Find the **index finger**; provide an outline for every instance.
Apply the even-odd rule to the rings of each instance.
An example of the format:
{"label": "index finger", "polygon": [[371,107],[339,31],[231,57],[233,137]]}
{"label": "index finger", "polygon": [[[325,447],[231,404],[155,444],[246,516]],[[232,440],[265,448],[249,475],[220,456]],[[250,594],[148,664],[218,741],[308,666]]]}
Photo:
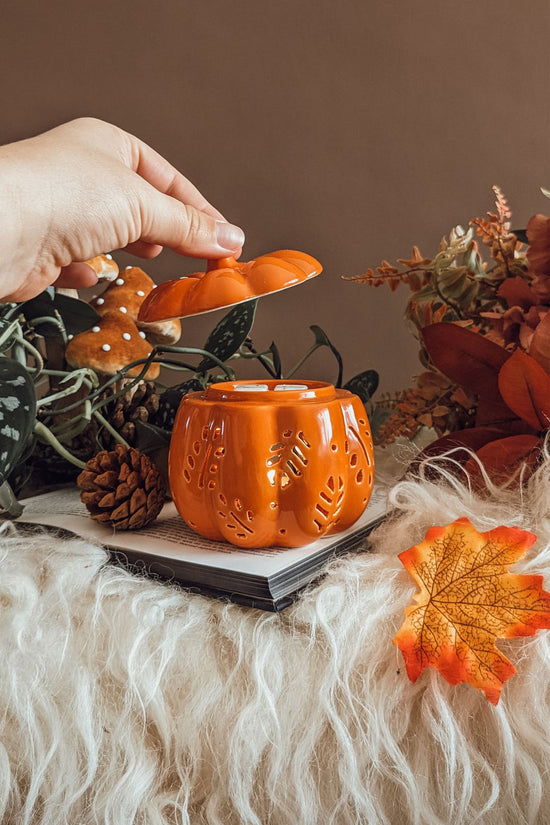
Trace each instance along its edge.
{"label": "index finger", "polygon": [[132,157],[132,167],[134,171],[161,192],[173,197],[183,203],[191,206],[217,219],[226,220],[224,216],[206,200],[199,190],[182,174],[160,154],[138,138],[126,132],[130,142]]}

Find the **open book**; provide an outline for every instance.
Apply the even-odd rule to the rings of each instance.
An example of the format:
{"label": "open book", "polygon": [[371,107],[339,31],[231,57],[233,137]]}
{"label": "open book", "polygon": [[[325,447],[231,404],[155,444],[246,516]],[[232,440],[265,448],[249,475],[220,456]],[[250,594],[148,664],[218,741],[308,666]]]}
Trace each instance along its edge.
{"label": "open book", "polygon": [[385,496],[375,489],[363,515],[352,527],[336,535],[323,538],[300,548],[241,549],[228,543],[211,541],[193,532],[180,517],[173,502],[168,502],[155,522],[137,531],[116,531],[94,521],[80,500],[77,486],[57,490],[26,499],[20,522],[49,526],[73,533],[108,547],[115,562],[128,566],[134,571],[173,581],[208,594],[224,596],[238,602],[273,611],[280,610],[290,604],[298,591],[320,575],[325,564],[333,556],[358,548],[370,531],[382,521],[386,512]]}

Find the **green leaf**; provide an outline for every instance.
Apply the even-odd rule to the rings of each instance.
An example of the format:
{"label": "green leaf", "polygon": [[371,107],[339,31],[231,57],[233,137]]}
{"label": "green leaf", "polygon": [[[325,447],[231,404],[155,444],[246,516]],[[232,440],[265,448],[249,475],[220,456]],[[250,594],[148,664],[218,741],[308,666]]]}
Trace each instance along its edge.
{"label": "green leaf", "polygon": [[174,424],[175,417],[181,401],[184,396],[192,392],[199,392],[203,390],[205,386],[197,379],[193,378],[167,389],[160,395],[159,402],[159,407],[154,416],[152,423],[164,430],[171,432]]}
{"label": "green leaf", "polygon": [[23,507],[17,500],[11,487],[7,481],[4,481],[0,486],[0,508],[4,510],[6,515],[12,518],[17,518],[23,513]]}
{"label": "green leaf", "polygon": [[[527,229],[513,229],[512,232],[521,243],[527,244],[529,243],[527,235]],[[550,197],[550,193],[546,196]]]}
{"label": "green leaf", "polygon": [[[50,287],[37,296],[21,304],[20,309],[29,323],[37,319],[48,317],[57,320],[60,315],[67,333],[75,335],[92,327],[99,322],[100,316],[90,305],[79,299],[56,293]],[[54,323],[37,323],[36,328],[37,332],[46,338],[59,337],[60,333],[59,326]]]}
{"label": "green leaf", "polygon": [[[32,323],[38,333],[46,338],[61,338],[61,332],[58,319],[53,301],[55,292],[49,288],[31,299],[20,304],[19,309],[29,323]],[[35,320],[41,318],[53,318],[52,323],[35,323]]]}
{"label": "green leaf", "polygon": [[146,422],[136,421],[136,442],[135,446],[144,454],[148,454],[158,449],[166,446],[170,444],[171,433],[159,427]]}
{"label": "green leaf", "polygon": [[359,396],[365,405],[370,401],[378,386],[379,382],[379,375],[377,371],[371,369],[360,373],[353,377],[342,388]]}
{"label": "green leaf", "polygon": [[59,311],[63,320],[67,333],[75,335],[80,333],[93,327],[100,321],[101,317],[88,303],[79,299],[61,294],[56,293],[53,303],[54,307]]}
{"label": "green leaf", "polygon": [[33,431],[36,413],[36,402],[34,385],[25,367],[13,359],[2,357],[0,361],[0,485],[4,482],[24,451],[27,441]]}
{"label": "green leaf", "polygon": [[[204,345],[203,349],[214,355],[223,362],[236,353],[247,337],[253,325],[257,303],[257,298],[235,306],[224,316],[211,333]],[[214,367],[216,363],[205,357],[198,367],[198,372],[204,372]]]}
{"label": "green leaf", "polygon": [[337,349],[333,345],[323,329],[317,325],[311,325],[309,329],[314,333],[317,346],[327,346],[333,353],[338,363],[339,367],[338,377],[335,386],[338,388],[342,386],[343,364],[341,356]]}
{"label": "green leaf", "polygon": [[273,363],[273,369],[276,374],[276,378],[280,379],[282,376],[282,366],[280,354],[276,344],[273,340],[268,350],[271,352]]}

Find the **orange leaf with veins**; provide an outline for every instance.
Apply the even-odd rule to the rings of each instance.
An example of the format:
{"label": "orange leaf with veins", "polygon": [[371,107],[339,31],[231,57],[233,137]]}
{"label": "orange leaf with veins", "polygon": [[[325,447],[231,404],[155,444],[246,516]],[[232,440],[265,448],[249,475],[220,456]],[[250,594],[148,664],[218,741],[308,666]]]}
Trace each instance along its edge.
{"label": "orange leaf with veins", "polygon": [[542,576],[509,573],[509,568],[520,559],[536,540],[536,536],[520,528],[500,526],[484,533],[479,533],[465,517],[446,526],[431,528],[421,543],[401,553],[399,558],[421,589],[414,596],[416,603],[406,608],[406,620],[393,640],[403,654],[409,679],[414,682],[426,667],[433,666],[452,684],[467,682],[483,692],[488,700],[497,705],[504,682],[516,672],[515,666],[495,647],[495,639],[533,635],[539,628],[550,628],[550,594],[542,589]]}

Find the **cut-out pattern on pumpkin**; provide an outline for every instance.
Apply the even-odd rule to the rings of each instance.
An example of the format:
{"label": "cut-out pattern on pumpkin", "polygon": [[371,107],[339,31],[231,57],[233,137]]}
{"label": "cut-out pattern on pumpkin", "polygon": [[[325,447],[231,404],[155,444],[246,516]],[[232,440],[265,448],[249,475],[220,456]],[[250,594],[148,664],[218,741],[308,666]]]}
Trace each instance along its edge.
{"label": "cut-out pattern on pumpkin", "polygon": [[296,389],[271,380],[261,387],[265,392],[255,392],[259,385],[249,382],[228,382],[210,386],[205,392],[189,394],[184,397],[175,422],[170,451],[170,484],[175,503],[182,516],[194,530],[214,540],[225,540],[243,547],[296,546],[349,527],[361,514],[370,499],[374,477],[371,436],[365,411],[360,399],[348,392],[320,382],[305,382]]}

